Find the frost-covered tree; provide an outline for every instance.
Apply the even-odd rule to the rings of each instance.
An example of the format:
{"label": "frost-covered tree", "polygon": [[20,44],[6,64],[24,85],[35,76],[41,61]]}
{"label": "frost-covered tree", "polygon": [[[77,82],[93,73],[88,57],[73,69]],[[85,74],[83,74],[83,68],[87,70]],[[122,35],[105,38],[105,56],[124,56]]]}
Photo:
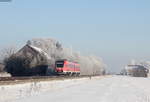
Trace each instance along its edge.
{"label": "frost-covered tree", "polygon": [[63,47],[61,43],[54,39],[50,38],[46,39],[37,38],[35,39],[30,40],[26,43],[29,45],[31,45],[37,47],[41,49],[48,54],[49,58],[50,58],[48,62],[49,62],[50,65],[54,65],[55,61],[59,59],[66,59],[77,62],[80,64],[81,68],[81,74],[88,75],[93,75],[104,74],[105,70],[105,66],[106,67],[102,60],[98,57],[94,56],[83,56],[78,53],[74,51],[73,52],[71,48],[69,48]]}
{"label": "frost-covered tree", "polygon": [[0,52],[0,72],[4,72],[6,70],[4,70],[6,62],[5,64],[5,62],[7,59],[15,53],[17,52],[15,51],[17,51],[15,46],[8,46],[6,47],[1,49]]}
{"label": "frost-covered tree", "polygon": [[0,51],[0,56],[1,56],[0,60],[2,63],[4,59],[8,58],[15,53],[16,53],[17,49],[16,50],[16,46],[7,46],[9,47],[2,48]]}

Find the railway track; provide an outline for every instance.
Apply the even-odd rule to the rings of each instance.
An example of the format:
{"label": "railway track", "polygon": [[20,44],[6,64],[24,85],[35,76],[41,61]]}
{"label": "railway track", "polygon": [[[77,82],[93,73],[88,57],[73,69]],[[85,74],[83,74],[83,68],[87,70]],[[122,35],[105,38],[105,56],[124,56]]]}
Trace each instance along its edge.
{"label": "railway track", "polygon": [[18,83],[33,82],[43,81],[56,80],[62,80],[69,79],[82,78],[87,77],[91,78],[92,76],[87,75],[84,75],[80,76],[76,77],[78,76],[39,76],[25,77],[0,77],[0,85],[7,84],[14,84]]}
{"label": "railway track", "polygon": [[34,76],[30,77],[0,77],[0,81],[9,81],[22,80],[28,80],[41,79],[54,78],[59,78],[56,76]]}

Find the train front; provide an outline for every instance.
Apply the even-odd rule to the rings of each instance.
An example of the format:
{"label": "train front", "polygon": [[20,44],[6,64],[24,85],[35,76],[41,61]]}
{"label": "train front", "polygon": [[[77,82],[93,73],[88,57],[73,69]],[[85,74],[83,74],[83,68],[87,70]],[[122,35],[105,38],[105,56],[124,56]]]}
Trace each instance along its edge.
{"label": "train front", "polygon": [[56,61],[55,64],[55,73],[59,75],[64,74],[64,61],[63,60],[61,61]]}

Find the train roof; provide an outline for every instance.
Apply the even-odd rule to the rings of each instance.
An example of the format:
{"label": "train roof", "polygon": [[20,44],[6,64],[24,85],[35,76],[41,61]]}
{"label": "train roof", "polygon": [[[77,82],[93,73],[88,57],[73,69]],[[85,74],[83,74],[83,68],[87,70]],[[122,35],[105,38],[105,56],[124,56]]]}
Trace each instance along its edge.
{"label": "train roof", "polygon": [[128,65],[127,64],[126,69],[148,69],[146,68],[142,65]]}
{"label": "train roof", "polygon": [[76,61],[74,61],[66,59],[59,59],[55,61],[66,61],[74,63],[78,63],[77,64],[79,63]]}

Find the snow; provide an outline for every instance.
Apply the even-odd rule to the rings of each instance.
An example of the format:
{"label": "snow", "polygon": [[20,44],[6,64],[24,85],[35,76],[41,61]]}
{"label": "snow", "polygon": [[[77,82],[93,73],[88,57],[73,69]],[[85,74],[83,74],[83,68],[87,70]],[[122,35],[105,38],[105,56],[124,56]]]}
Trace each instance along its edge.
{"label": "snow", "polygon": [[48,58],[46,59],[50,59],[50,56],[40,48],[30,45],[27,46],[29,46],[40,53],[42,53]]}
{"label": "snow", "polygon": [[[90,80],[91,80],[91,79],[87,77],[88,78],[81,78],[73,79],[57,80],[42,81],[36,82],[32,81],[34,82],[30,82],[19,84],[12,84],[4,85],[0,85],[0,102],[11,102],[18,99],[29,97],[42,94],[46,92],[52,92],[56,90],[58,90],[69,87],[74,86],[81,85],[79,84],[85,83]],[[94,80],[95,79],[100,77],[94,77],[92,79]]]}
{"label": "snow", "polygon": [[58,90],[52,91],[54,92],[48,91],[39,95],[26,98],[17,100],[13,102],[150,102],[150,78],[141,78],[122,76],[114,76],[110,77],[111,76],[103,78],[98,78],[94,80],[85,81],[85,82],[66,87]]}

